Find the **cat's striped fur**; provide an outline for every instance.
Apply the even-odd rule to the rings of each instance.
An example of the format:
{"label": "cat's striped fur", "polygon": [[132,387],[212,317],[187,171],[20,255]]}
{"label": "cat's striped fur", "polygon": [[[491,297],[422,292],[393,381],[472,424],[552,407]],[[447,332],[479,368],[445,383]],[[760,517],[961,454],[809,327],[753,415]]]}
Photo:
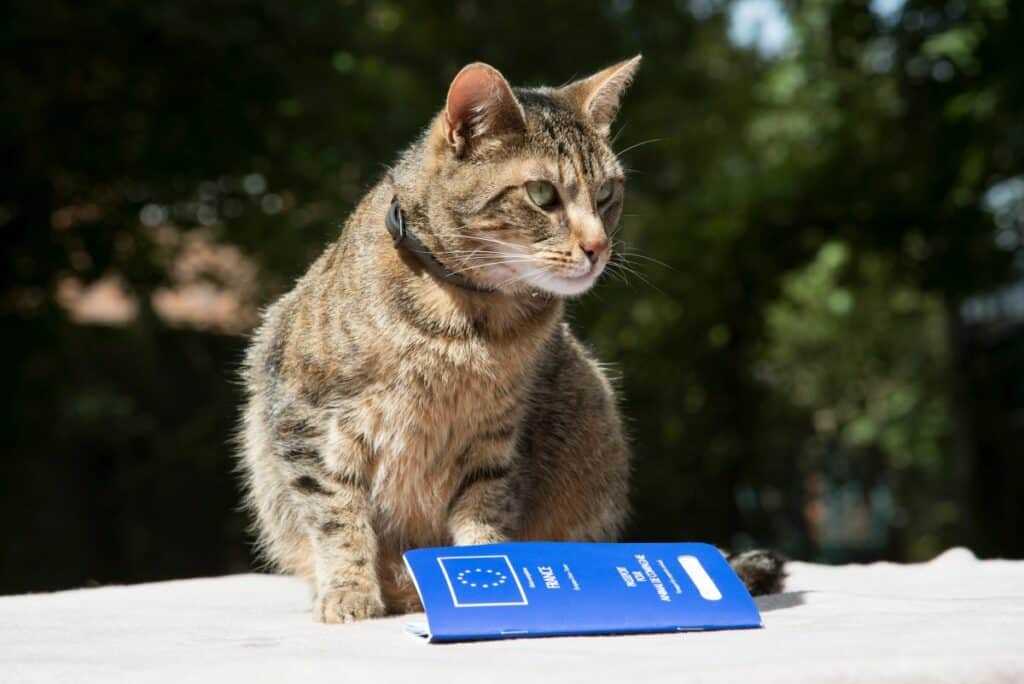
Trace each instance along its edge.
{"label": "cat's striped fur", "polygon": [[[352,213],[342,233],[289,292],[267,310],[247,354],[242,464],[264,554],[277,568],[309,578],[315,589],[314,618],[326,622],[346,621],[418,608],[418,601],[401,563],[401,552],[413,546],[481,543],[512,539],[613,540],[628,513],[629,454],[612,388],[596,360],[582,347],[564,321],[562,298],[583,292],[596,280],[611,254],[608,235],[621,214],[623,171],[607,140],[608,128],[640,58],[634,58],[560,89],[512,89],[495,69],[471,64],[454,79],[443,112]],[[398,197],[409,226],[445,267],[489,291],[481,292],[442,282],[407,251],[394,248],[383,222],[392,198]],[[540,206],[525,187],[542,180],[557,190],[557,205]]]}

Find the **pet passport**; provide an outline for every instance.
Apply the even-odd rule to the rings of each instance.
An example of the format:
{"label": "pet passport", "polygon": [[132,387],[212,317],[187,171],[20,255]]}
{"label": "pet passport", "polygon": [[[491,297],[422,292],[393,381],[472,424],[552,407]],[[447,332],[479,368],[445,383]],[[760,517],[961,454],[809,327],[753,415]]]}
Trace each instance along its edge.
{"label": "pet passport", "polygon": [[699,543],[588,543],[522,542],[488,545],[418,549],[405,552],[404,558],[426,612],[426,624],[409,624],[409,631],[432,642],[446,642],[528,637],[694,631],[760,627],[762,623],[758,609],[744,585],[715,546]]}

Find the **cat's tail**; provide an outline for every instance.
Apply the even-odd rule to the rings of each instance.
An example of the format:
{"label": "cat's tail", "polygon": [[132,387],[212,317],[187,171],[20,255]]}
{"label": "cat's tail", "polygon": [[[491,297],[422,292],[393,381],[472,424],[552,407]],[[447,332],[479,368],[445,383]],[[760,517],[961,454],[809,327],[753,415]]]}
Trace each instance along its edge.
{"label": "cat's tail", "polygon": [[728,562],[753,596],[778,593],[783,592],[785,577],[785,557],[775,551],[757,549],[734,554],[726,554]]}

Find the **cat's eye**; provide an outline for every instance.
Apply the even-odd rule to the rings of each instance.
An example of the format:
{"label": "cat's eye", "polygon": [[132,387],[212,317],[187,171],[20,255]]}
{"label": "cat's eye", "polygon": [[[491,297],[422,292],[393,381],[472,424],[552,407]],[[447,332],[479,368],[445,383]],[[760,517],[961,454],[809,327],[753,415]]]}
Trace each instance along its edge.
{"label": "cat's eye", "polygon": [[558,195],[556,189],[550,182],[544,181],[530,181],[525,184],[526,191],[531,200],[539,207],[545,209],[553,208],[558,202]]}
{"label": "cat's eye", "polygon": [[600,206],[605,204],[612,198],[614,191],[614,185],[612,181],[607,181],[598,189],[595,195],[595,201]]}

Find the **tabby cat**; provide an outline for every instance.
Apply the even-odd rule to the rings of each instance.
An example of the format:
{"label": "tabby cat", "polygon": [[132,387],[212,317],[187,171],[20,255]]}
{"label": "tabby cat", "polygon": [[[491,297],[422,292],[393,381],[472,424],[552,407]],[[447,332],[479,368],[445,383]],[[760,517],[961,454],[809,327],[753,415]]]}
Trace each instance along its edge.
{"label": "tabby cat", "polygon": [[[314,587],[314,619],[330,624],[419,609],[418,598],[400,560],[403,550],[424,545],[475,544],[514,540],[615,540],[627,516],[630,459],[614,392],[599,364],[577,340],[564,320],[564,299],[591,289],[611,258],[610,234],[623,212],[624,170],[609,144],[609,128],[640,60],[639,56],[560,88],[512,88],[497,70],[480,62],[464,67],[451,82],[443,111],[354,210],[343,231],[291,290],[267,310],[247,355],[244,371],[247,392],[241,461],[264,555],[280,570],[308,578]],[[750,584],[776,590],[782,571],[775,557],[760,555],[745,562]]]}

